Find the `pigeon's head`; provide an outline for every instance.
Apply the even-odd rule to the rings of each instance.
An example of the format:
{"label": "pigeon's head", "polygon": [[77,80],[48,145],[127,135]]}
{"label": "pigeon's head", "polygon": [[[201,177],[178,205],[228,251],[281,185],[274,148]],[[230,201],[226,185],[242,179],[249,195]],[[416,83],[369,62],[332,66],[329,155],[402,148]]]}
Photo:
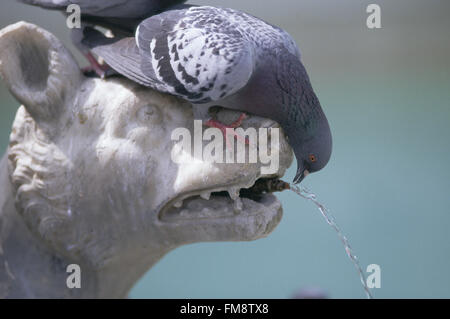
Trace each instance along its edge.
{"label": "pigeon's head", "polygon": [[320,170],[326,166],[331,156],[332,148],[332,137],[330,128],[327,120],[322,111],[322,115],[319,120],[317,128],[313,135],[305,134],[302,136],[309,136],[304,139],[300,138],[300,142],[294,143],[293,147],[297,160],[297,171],[294,180],[295,184],[300,183],[308,174],[316,172]]}

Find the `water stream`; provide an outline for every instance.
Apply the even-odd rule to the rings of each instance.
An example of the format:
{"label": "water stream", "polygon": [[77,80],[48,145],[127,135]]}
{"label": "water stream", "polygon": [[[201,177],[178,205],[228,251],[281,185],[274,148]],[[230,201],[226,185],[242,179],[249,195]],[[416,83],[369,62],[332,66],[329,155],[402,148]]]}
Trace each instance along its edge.
{"label": "water stream", "polygon": [[290,184],[290,189],[297,194],[302,197],[314,203],[315,204],[326,221],[336,232],[339,238],[343,244],[347,255],[355,267],[358,273],[361,282],[365,291],[365,293],[368,299],[372,299],[373,297],[367,285],[366,280],[365,274],[360,266],[359,261],[357,257],[354,253],[350,245],[348,240],[339,227],[335,221],[334,217],[327,208],[318,201],[315,194],[311,192],[306,188],[294,184]]}

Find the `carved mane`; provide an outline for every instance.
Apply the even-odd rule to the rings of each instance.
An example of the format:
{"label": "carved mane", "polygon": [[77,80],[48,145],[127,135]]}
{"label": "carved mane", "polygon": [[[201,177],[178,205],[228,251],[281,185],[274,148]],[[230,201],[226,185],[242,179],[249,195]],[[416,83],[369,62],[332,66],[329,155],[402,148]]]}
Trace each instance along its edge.
{"label": "carved mane", "polygon": [[[8,154],[9,169],[12,183],[16,190],[16,207],[25,219],[30,229],[37,230],[40,236],[51,242],[51,238],[56,235],[62,224],[68,220],[70,213],[67,206],[70,189],[61,189],[61,182],[71,165],[70,161],[39,127],[23,106],[18,109],[11,133]],[[66,183],[67,187],[70,187],[70,183]]]}

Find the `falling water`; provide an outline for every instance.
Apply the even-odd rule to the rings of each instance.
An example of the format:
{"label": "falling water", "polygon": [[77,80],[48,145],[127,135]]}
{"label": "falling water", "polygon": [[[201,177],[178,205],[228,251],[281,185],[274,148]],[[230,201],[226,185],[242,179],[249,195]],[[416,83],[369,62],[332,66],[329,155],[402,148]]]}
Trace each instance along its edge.
{"label": "falling water", "polygon": [[357,257],[354,253],[349,243],[347,238],[343,234],[335,221],[334,217],[327,208],[317,201],[316,195],[312,193],[307,189],[294,184],[290,184],[290,189],[300,196],[312,202],[316,205],[328,224],[335,230],[339,238],[343,244],[347,255],[354,265],[359,275],[359,277],[365,291],[367,298],[369,299],[373,298],[371,293],[366,283],[366,279],[363,271],[360,265]]}

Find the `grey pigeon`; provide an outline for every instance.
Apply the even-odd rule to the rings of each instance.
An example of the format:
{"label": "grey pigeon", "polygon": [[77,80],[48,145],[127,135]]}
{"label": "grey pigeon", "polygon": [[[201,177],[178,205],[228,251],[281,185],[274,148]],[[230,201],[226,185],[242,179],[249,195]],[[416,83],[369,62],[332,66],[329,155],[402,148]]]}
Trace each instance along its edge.
{"label": "grey pigeon", "polygon": [[231,9],[202,6],[192,6],[187,8],[170,10],[149,18],[139,24],[135,37],[125,38],[118,41],[102,40],[94,32],[86,38],[86,44],[92,47],[93,52],[102,57],[117,72],[143,85],[184,98],[195,105],[201,104],[207,107],[215,105],[250,113],[275,120],[281,125],[288,138],[297,160],[297,171],[294,182],[299,183],[307,174],[322,169],[330,159],[332,146],[332,139],[329,125],[300,58],[300,53],[293,39],[284,31],[248,14]]}

